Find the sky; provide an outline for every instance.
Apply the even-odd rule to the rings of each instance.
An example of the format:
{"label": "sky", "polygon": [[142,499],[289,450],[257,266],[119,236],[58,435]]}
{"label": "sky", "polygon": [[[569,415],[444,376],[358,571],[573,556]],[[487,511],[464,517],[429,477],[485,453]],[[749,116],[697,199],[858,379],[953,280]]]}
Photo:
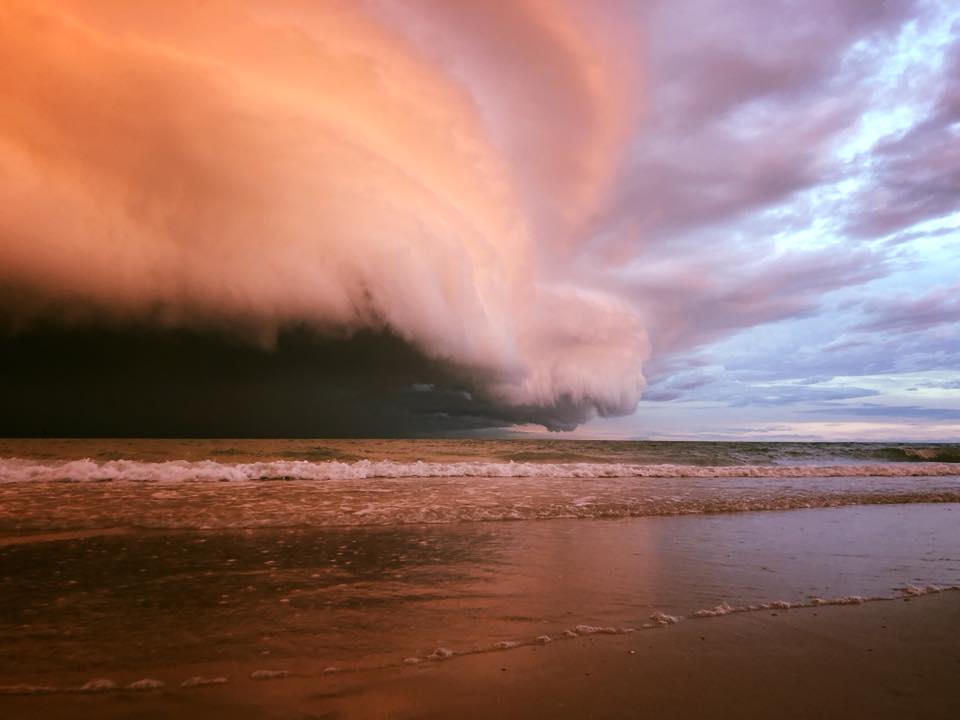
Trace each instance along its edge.
{"label": "sky", "polygon": [[948,0],[662,1],[519,0],[509,3],[427,0],[220,0],[139,4],[118,0],[9,0],[0,6],[0,339],[0,435],[394,436],[463,433],[619,438],[949,441],[960,438],[960,8]]}

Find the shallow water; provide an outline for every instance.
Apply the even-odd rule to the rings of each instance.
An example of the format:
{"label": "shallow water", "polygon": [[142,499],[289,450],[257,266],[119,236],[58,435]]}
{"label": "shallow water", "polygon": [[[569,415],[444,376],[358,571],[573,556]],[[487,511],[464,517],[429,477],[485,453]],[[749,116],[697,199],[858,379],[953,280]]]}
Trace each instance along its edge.
{"label": "shallow water", "polygon": [[561,477],[533,475],[521,477],[421,477],[227,482],[211,479],[165,482],[118,480],[98,482],[70,482],[39,480],[0,483],[0,537],[49,532],[115,528],[164,529],[327,528],[341,526],[383,526],[525,520],[587,519],[788,509],[865,504],[960,503],[960,476],[847,476],[771,477],[767,476],[629,477]]}
{"label": "shallow water", "polygon": [[601,518],[898,503],[960,502],[960,446],[833,443],[699,443],[493,440],[341,441],[271,440],[0,440],[0,535],[118,527],[184,529],[353,526],[567,518]]}
{"label": "shallow water", "polygon": [[640,627],[655,610],[684,616],[726,602],[732,605],[857,595],[893,597],[898,586],[960,584],[960,506],[948,504],[860,507],[688,517],[635,518],[618,520],[454,524],[388,527],[132,532],[60,539],[40,538],[0,546],[0,644],[0,677],[56,680],[80,672],[134,679],[168,666],[200,663],[319,672],[325,667],[362,668],[426,657],[440,646],[462,653],[502,642],[529,642],[540,634],[555,637],[576,626]]}
{"label": "shallow water", "polygon": [[899,587],[960,585],[960,467],[957,445],[750,443],[647,443],[459,440],[413,441],[0,440],[0,682],[1,687],[23,682],[62,686],[102,675],[129,683],[166,668],[196,666],[216,676],[259,669],[322,674],[324,668],[360,669],[426,659],[440,647],[458,653],[562,636],[568,630],[643,628],[655,611],[683,617],[727,603],[734,606],[852,596],[895,597]]}

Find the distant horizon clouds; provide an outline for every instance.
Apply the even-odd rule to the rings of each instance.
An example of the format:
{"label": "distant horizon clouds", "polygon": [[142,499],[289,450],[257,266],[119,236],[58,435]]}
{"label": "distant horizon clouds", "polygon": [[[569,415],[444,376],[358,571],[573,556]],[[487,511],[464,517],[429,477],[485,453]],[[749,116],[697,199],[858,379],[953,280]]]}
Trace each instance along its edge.
{"label": "distant horizon clouds", "polygon": [[357,2],[222,0],[136,5],[118,0],[9,1],[0,10],[0,342],[4,347],[0,385],[10,399],[0,419],[0,434],[382,435],[564,431],[572,436],[950,440],[960,436],[960,9],[934,0],[718,2],[361,0]]}

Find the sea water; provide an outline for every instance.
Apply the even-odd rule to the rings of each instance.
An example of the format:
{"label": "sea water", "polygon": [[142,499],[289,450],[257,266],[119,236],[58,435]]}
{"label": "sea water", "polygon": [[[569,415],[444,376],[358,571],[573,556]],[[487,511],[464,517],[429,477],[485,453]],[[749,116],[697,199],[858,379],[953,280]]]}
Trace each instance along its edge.
{"label": "sea water", "polygon": [[960,447],[952,445],[757,443],[653,443],[502,440],[359,441],[149,440],[0,440],[0,686],[54,687],[104,674],[120,683],[201,667],[211,678],[264,671],[257,678],[418,662],[480,650],[506,651],[515,646],[595,632],[632,632],[670,624],[662,618],[714,617],[722,612],[898,597],[960,584]]}

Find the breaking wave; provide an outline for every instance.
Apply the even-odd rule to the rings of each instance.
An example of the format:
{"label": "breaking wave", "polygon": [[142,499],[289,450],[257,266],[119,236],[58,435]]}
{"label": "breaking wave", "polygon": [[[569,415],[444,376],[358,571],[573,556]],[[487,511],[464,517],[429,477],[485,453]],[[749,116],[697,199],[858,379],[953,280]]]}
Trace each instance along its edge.
{"label": "breaking wave", "polygon": [[0,459],[0,482],[61,481],[104,481],[117,480],[143,482],[210,481],[304,480],[324,481],[376,478],[437,478],[442,477],[517,478],[730,478],[745,477],[754,478],[935,477],[960,476],[960,468],[957,464],[933,462],[825,465],[765,465],[707,466],[660,464],[483,462],[407,462],[360,460],[354,462],[289,460],[243,463],[223,463],[209,460],[191,461],[144,462],[128,460],[95,461],[88,459],[60,462],[44,462],[15,458]]}

